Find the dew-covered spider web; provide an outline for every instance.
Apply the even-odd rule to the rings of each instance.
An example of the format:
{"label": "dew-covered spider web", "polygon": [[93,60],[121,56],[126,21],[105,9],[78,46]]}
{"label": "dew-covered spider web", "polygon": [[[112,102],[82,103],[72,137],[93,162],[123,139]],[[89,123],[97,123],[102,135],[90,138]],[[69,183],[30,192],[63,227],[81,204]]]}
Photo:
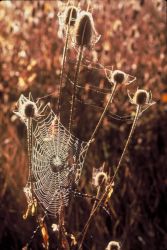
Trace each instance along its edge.
{"label": "dew-covered spider web", "polygon": [[46,116],[42,116],[39,118],[33,133],[32,165],[32,169],[33,181],[32,185],[33,191],[38,199],[43,208],[45,208],[50,214],[55,215],[59,210],[62,205],[67,206],[69,202],[69,197],[71,188],[74,183],[78,183],[83,166],[88,146],[89,143],[80,140],[71,134],[61,123],[58,117],[54,113],[51,109]]}

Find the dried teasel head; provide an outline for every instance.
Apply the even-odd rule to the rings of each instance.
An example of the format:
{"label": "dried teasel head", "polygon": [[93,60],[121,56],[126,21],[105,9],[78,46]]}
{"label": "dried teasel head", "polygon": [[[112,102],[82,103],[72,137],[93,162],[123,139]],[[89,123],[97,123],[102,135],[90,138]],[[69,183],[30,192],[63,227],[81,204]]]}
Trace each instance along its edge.
{"label": "dried teasel head", "polygon": [[122,71],[118,70],[114,70],[112,73],[112,77],[111,75],[112,79],[112,81],[115,83],[120,84],[124,83],[126,81],[127,77],[126,73],[125,73]]}
{"label": "dried teasel head", "polygon": [[59,24],[58,36],[61,38],[62,38],[67,35],[67,33],[66,35],[67,29],[66,29],[69,25],[70,30],[73,30],[74,26],[75,28],[75,24],[79,11],[79,10],[77,7],[73,6],[69,6],[64,9],[64,10],[59,12],[58,14]]}
{"label": "dried teasel head", "polygon": [[65,24],[66,25],[74,26],[77,16],[77,11],[78,11],[76,7],[74,6],[70,6],[66,9],[65,16],[65,22],[64,20]]}
{"label": "dried teasel head", "polygon": [[24,113],[26,118],[31,118],[35,117],[36,111],[36,104],[32,102],[28,102],[28,104],[27,102],[24,108]]}
{"label": "dried teasel head", "polygon": [[98,175],[95,176],[95,178],[94,182],[95,186],[99,186],[104,185],[107,183],[108,177],[106,173],[104,172],[100,172],[96,174]]}
{"label": "dried teasel head", "polygon": [[136,80],[136,77],[135,77],[124,72],[120,70],[111,70],[105,69],[105,73],[107,78],[111,84],[123,84],[128,85],[132,83]]}
{"label": "dried teasel head", "polygon": [[26,123],[29,118],[33,118],[32,119],[37,117],[38,115],[38,109],[36,103],[33,101],[29,99],[31,99],[31,95],[29,98],[27,98],[23,95],[21,95],[18,101],[17,105],[18,107],[18,111],[13,112],[18,116],[19,116],[22,121]]}
{"label": "dried teasel head", "polygon": [[23,119],[34,118],[37,116],[38,109],[37,108],[36,104],[33,102],[28,100],[28,101],[23,104],[24,105],[19,106],[19,110],[20,114]]}
{"label": "dried teasel head", "polygon": [[93,184],[95,187],[104,186],[102,187],[106,186],[107,182],[108,182],[109,178],[106,172],[104,172],[104,163],[103,166],[98,169],[94,168],[93,169]]}
{"label": "dried teasel head", "polygon": [[135,94],[133,100],[134,98],[134,102],[138,105],[144,105],[148,103],[149,99],[149,92],[145,91],[147,90],[138,89]]}
{"label": "dried teasel head", "polygon": [[77,21],[76,36],[76,42],[78,46],[89,46],[91,42],[93,29],[93,20],[90,15],[86,12],[81,12],[81,13]]}
{"label": "dried teasel head", "polygon": [[137,89],[137,90],[132,98],[130,95],[128,91],[128,95],[131,103],[136,105],[145,106],[143,105],[148,105],[150,106],[154,104],[156,102],[152,102],[152,94],[150,90],[149,92],[143,89]]}
{"label": "dried teasel head", "polygon": [[120,246],[119,242],[114,241],[110,241],[107,246],[106,250],[120,250]]}
{"label": "dried teasel head", "polygon": [[77,20],[76,21],[75,38],[75,42],[77,46],[83,46],[88,47],[97,42],[98,39],[97,32],[95,31],[93,18],[90,12],[85,11],[81,11],[78,16]]}

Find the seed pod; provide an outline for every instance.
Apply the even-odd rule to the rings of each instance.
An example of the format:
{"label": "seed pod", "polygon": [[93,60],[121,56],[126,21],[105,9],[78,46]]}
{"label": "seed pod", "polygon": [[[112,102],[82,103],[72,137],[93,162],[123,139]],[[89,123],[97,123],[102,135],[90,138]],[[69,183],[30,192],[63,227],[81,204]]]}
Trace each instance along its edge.
{"label": "seed pod", "polygon": [[107,246],[106,250],[120,250],[120,246],[119,242],[114,241],[110,241]]}
{"label": "seed pod", "polygon": [[36,110],[36,105],[32,102],[30,102],[26,104],[24,109],[25,117],[28,118],[33,118],[35,116]]}
{"label": "seed pod", "polygon": [[126,77],[126,75],[123,71],[117,70],[115,70],[114,72],[113,70],[112,77],[113,82],[118,83],[116,84],[121,84],[125,81]]}
{"label": "seed pod", "polygon": [[107,174],[104,172],[100,172],[96,174],[98,175],[95,176],[95,186],[98,186],[105,185],[107,181]]}
{"label": "seed pod", "polygon": [[73,6],[71,6],[67,8],[65,18],[65,24],[67,25],[74,26],[77,16],[77,8]]}
{"label": "seed pod", "polygon": [[137,90],[134,96],[134,103],[138,105],[143,105],[147,104],[147,101],[149,97],[149,93],[145,90],[139,89],[141,90]]}
{"label": "seed pod", "polygon": [[93,27],[94,29],[93,21],[92,17],[89,12],[87,12],[83,11],[82,13],[81,11],[79,18],[78,16],[76,31],[76,44],[79,46],[89,46],[91,43],[92,38],[93,34]]}

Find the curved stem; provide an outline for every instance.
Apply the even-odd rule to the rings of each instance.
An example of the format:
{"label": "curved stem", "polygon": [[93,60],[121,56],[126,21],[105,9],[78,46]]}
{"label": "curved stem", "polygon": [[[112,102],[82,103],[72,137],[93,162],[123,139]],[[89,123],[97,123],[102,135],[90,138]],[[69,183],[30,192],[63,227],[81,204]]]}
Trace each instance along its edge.
{"label": "curved stem", "polygon": [[87,222],[83,230],[83,234],[79,248],[79,250],[81,249],[82,245],[88,229],[91,221],[93,217],[93,216],[99,207],[105,199],[110,191],[112,187],[113,182],[119,170],[124,157],[128,146],[133,133],[137,123],[138,118],[140,113],[140,110],[141,108],[139,104],[137,107],[135,116],[131,129],[127,140],[123,151],[117,166],[114,174],[107,188],[107,189],[102,196],[97,204],[95,208],[92,209],[91,213]]}
{"label": "curved stem", "polygon": [[76,94],[76,86],[78,82],[78,78],[80,69],[81,62],[83,53],[83,50],[84,46],[80,46],[78,54],[78,58],[76,68],[74,80],[73,91],[72,96],[72,100],[70,114],[69,126],[69,130],[71,133],[72,121],[73,121],[74,109]]}
{"label": "curved stem", "polygon": [[58,101],[57,108],[58,114],[60,117],[60,109],[62,94],[63,77],[64,73],[66,60],[67,52],[68,48],[69,36],[70,25],[67,26],[66,36],[65,47],[64,45],[63,53],[62,66],[60,78],[59,93],[58,97]]}

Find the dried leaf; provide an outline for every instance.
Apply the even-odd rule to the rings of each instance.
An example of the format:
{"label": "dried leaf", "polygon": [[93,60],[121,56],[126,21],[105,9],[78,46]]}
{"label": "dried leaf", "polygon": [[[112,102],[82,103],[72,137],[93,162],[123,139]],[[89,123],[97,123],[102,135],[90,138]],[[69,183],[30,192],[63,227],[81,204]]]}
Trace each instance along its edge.
{"label": "dried leaf", "polygon": [[56,224],[52,224],[52,226],[51,226],[53,231],[55,232],[56,230],[58,233],[59,229],[59,226]]}
{"label": "dried leaf", "polygon": [[73,246],[77,245],[77,241],[74,235],[72,234],[71,233],[70,237],[72,241],[71,242],[71,246]]}
{"label": "dried leaf", "polygon": [[23,213],[23,219],[26,220],[30,214],[31,208],[29,205],[26,211],[24,215]]}
{"label": "dried leaf", "polygon": [[43,240],[43,243],[46,250],[49,248],[49,237],[46,224],[41,220],[40,223],[41,232]]}
{"label": "dried leaf", "polygon": [[111,187],[108,192],[106,199],[104,203],[104,205],[106,205],[111,197],[111,196],[113,192],[113,187]]}

